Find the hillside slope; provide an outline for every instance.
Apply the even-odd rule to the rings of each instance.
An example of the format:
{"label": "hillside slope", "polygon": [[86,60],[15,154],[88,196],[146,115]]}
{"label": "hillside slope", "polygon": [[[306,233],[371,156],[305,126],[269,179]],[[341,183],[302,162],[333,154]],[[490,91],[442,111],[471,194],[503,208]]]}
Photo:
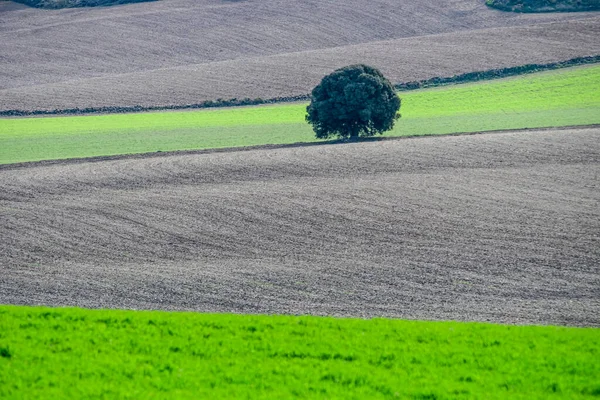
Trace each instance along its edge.
{"label": "hillside slope", "polygon": [[378,67],[395,83],[430,78],[436,76],[449,76],[467,72],[535,63],[546,63],[581,56],[600,54],[600,17],[572,21],[541,24],[531,26],[499,28],[406,38],[326,49],[174,67],[53,83],[20,87],[0,90],[0,110],[17,109],[21,110],[134,105],[159,106],[174,104],[191,104],[219,98],[267,98],[308,94],[323,76],[336,68],[353,63],[368,62]]}
{"label": "hillside slope", "polygon": [[[429,0],[416,2],[407,0],[353,0],[341,2],[333,0],[307,1],[277,0],[266,2],[255,0],[238,1],[216,0],[163,0],[161,1],[106,8],[83,9],[41,10],[16,6],[10,2],[0,2],[0,89],[14,89],[37,85],[73,81],[96,77],[108,77],[126,82],[132,79],[144,80],[146,88],[159,92],[167,85],[167,91],[177,88],[165,84],[157,77],[149,81],[142,75],[121,75],[177,67],[208,68],[214,76],[208,79],[227,85],[230,75],[219,75],[222,65],[212,63],[327,49],[391,40],[498,27],[524,26],[542,22],[565,21],[587,18],[598,14],[524,15],[492,10],[479,0]],[[411,64],[413,69],[420,69],[437,60],[431,52],[429,62],[419,59],[414,62],[408,56],[403,62]],[[318,75],[340,60],[322,67],[294,66],[299,71]],[[251,90],[254,80],[243,72],[236,82]],[[504,38],[507,48],[517,45],[521,38],[507,33]],[[413,43],[410,48],[418,52],[426,52],[430,43]],[[464,51],[464,44],[454,43],[452,48],[458,59]],[[571,44],[581,49],[574,56],[589,55],[589,49],[582,51],[577,38]],[[112,96],[117,103],[125,90],[119,90]],[[179,102],[178,97],[173,94],[168,103]],[[1,108],[10,108],[5,101]],[[217,97],[229,97],[228,92]],[[3,99],[11,94],[1,93]],[[84,86],[83,95],[89,95]],[[552,47],[552,41],[544,44]],[[233,71],[240,68],[232,65]]]}
{"label": "hillside slope", "polygon": [[590,128],[415,139],[321,146],[44,165],[0,169],[0,266],[0,304],[74,305],[88,307],[171,309],[223,312],[313,314],[580,325],[599,326],[600,202],[597,180],[600,169],[600,128]]}
{"label": "hillside slope", "polygon": [[407,0],[353,0],[341,2],[336,0],[302,1],[286,0],[264,1],[254,0],[238,1],[216,0],[164,0],[156,2],[98,9],[52,10],[24,9],[2,13],[0,28],[0,51],[2,55],[0,88],[59,81],[69,79],[168,67],[326,48],[384,40],[474,29],[528,24],[536,22],[577,18],[570,16],[524,16],[490,10],[479,0],[429,0],[416,2]]}

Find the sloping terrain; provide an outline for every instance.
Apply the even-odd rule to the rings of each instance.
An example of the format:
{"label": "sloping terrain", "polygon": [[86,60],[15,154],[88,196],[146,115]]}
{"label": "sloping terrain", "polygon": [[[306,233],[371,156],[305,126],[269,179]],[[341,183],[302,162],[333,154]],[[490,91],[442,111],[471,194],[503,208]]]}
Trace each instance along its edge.
{"label": "sloping terrain", "polygon": [[0,169],[0,303],[17,304],[73,305],[92,307],[367,316],[600,326],[600,194],[597,177],[600,172],[600,128],[574,129],[414,139],[305,147],[43,165],[16,166]]}
{"label": "sloping terrain", "polygon": [[[410,1],[406,0],[292,1],[163,0],[158,2],[92,9],[41,10],[15,6],[10,2],[0,3],[0,109],[55,108],[96,105],[179,104],[214,98],[287,96],[307,92],[316,79],[333,68],[352,62],[371,62],[401,81],[475,70],[537,62],[549,62],[598,53],[597,37],[598,13],[527,15],[501,12],[489,8],[480,0]],[[512,31],[477,31],[482,29],[529,26],[535,24],[563,21],[563,25]],[[590,18],[587,25],[573,27],[567,22]]]}
{"label": "sloping terrain", "polygon": [[380,68],[392,82],[403,82],[531,63],[544,63],[581,56],[600,54],[600,17],[575,21],[545,24],[523,27],[501,28],[427,36],[369,43],[322,50],[307,51],[264,57],[232,60],[130,73],[0,90],[0,110],[17,109],[22,110],[134,105],[153,106],[196,103],[206,100],[238,98],[268,98],[308,94],[324,75],[342,66],[365,61]]}

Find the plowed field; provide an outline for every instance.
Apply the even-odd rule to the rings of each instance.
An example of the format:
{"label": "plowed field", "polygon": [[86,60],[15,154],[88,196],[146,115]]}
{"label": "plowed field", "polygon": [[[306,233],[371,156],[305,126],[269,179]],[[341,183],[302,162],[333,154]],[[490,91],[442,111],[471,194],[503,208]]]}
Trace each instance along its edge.
{"label": "plowed field", "polygon": [[430,0],[417,2],[408,0],[294,1],[161,0],[157,2],[89,9],[37,10],[7,2],[0,2],[0,109],[46,109],[114,105],[160,105],[196,103],[206,99],[287,96],[308,93],[323,75],[340,66],[358,62],[368,62],[382,69],[393,81],[398,82],[531,63],[544,63],[598,54],[599,13],[542,14],[528,15],[503,12],[487,8],[482,0]]}
{"label": "plowed field", "polygon": [[0,303],[62,305],[93,307],[364,316],[600,326],[600,187],[600,128],[583,128],[398,140],[129,159],[4,167],[0,171]]}

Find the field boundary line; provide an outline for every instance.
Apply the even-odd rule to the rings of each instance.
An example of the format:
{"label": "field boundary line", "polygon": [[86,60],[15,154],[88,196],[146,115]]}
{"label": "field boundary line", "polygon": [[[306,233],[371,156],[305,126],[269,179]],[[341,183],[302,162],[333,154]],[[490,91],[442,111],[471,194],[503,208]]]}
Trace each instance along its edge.
{"label": "field boundary line", "polygon": [[[24,110],[18,109],[0,110],[0,117],[52,116],[92,115],[103,114],[119,114],[178,110],[193,110],[248,106],[269,105],[310,100],[310,94],[303,94],[294,96],[281,96],[267,99],[257,98],[239,98],[208,100],[194,104],[180,104],[157,106],[143,106],[139,105],[125,106],[112,106],[43,110]],[[460,84],[488,81],[572,67],[591,65],[600,63],[600,55],[591,55],[543,64],[528,64],[517,66],[469,72],[449,77],[433,77],[425,80],[395,83],[394,88],[400,92]]]}
{"label": "field boundary line", "polygon": [[259,150],[269,150],[299,148],[329,145],[390,141],[431,138],[453,136],[466,136],[490,134],[501,134],[519,132],[552,131],[558,131],[576,129],[580,130],[600,128],[600,124],[590,124],[586,125],[578,125],[547,127],[490,130],[486,131],[460,132],[441,134],[432,133],[428,134],[399,136],[363,138],[357,141],[331,140],[315,142],[299,142],[284,144],[269,144],[259,145],[185,150],[163,151],[114,155],[45,160],[0,164],[0,171],[22,169],[60,165],[83,164],[110,161],[143,159],[187,155],[198,155],[220,153],[226,153],[243,152]]}

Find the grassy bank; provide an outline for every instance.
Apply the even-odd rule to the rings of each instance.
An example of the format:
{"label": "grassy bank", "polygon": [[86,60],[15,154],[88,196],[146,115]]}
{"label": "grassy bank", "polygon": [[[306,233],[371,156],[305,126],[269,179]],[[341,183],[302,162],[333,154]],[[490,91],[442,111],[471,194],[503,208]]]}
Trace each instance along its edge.
{"label": "grassy bank", "polygon": [[213,398],[410,398],[414,399],[477,398],[577,399],[600,395],[599,375],[600,329],[590,329],[526,326],[507,326],[473,323],[404,321],[380,319],[366,320],[313,317],[230,315],[102,310],[60,309],[0,306],[0,397],[19,398],[199,398],[206,396]]}
{"label": "grassy bank", "polygon": [[[298,104],[177,112],[168,112],[62,117],[0,119],[0,164],[42,160],[179,150],[216,148],[315,141],[310,126],[304,122],[306,104]],[[600,66],[596,65],[526,75],[515,78],[402,93],[402,118],[387,136],[422,135],[540,127],[595,124],[600,122]]]}

